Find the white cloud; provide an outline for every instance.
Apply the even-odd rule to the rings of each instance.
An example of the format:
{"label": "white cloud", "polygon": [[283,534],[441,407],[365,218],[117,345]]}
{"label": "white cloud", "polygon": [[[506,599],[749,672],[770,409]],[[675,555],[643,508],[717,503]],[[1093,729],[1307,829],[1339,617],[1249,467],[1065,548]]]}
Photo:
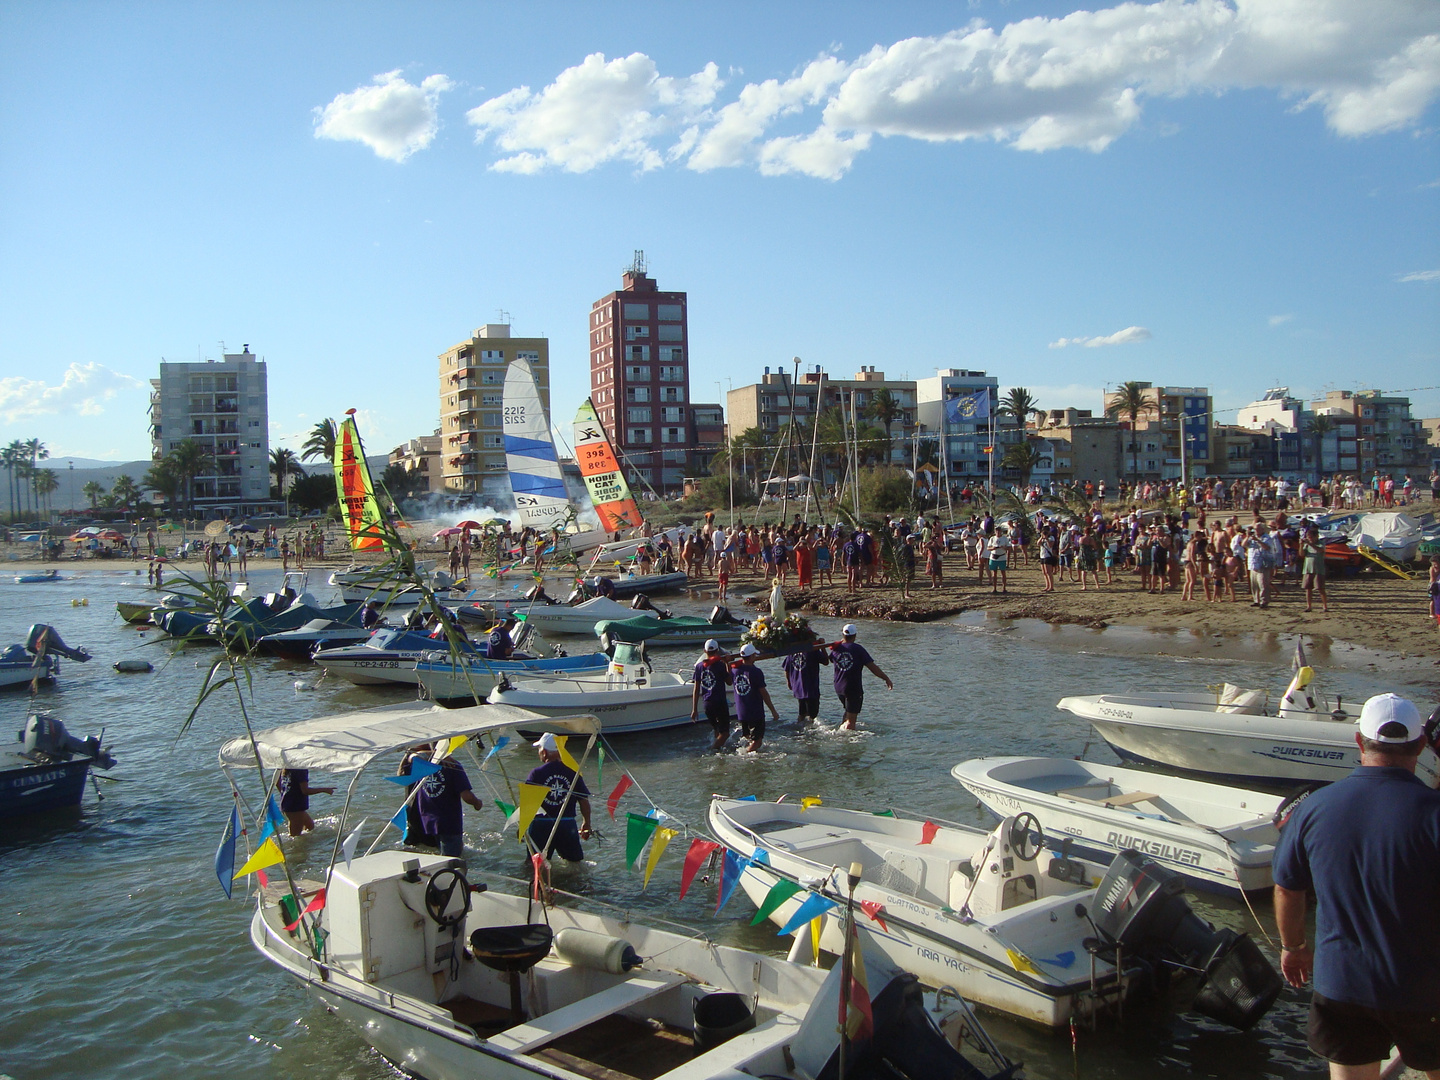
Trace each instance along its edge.
{"label": "white cloud", "polygon": [[1091,348],[1135,343],[1150,340],[1152,335],[1148,329],[1140,326],[1131,326],[1114,333],[1102,336],[1062,338],[1050,343],[1048,347],[1054,349],[1076,346]]}
{"label": "white cloud", "polygon": [[498,147],[510,154],[491,165],[491,169],[530,174],[551,166],[582,173],[614,159],[628,161],[647,171],[664,165],[665,156],[651,144],[679,133],[682,147],[692,145],[699,133],[688,131],[713,101],[722,84],[713,62],[691,77],[661,77],[653,60],[641,53],[608,61],[596,52],[562,73],[538,94],[522,86],[483,103],[467,112],[467,119],[476,129],[477,143],[493,136]]}
{"label": "white cloud", "polygon": [[139,380],[93,363],[71,363],[58,386],[18,376],[0,378],[0,417],[11,423],[26,418],[49,414],[74,413],[83,416],[99,415],[104,411],[102,403],[111,400],[121,393],[140,390],[145,384]]}
{"label": "white cloud", "polygon": [[[1161,0],[1017,21],[995,29],[978,20],[949,33],[876,46],[852,62],[823,54],[793,77],[746,84],[732,102],[714,107],[721,84],[713,64],[691,77],[662,78],[653,60],[641,53],[607,62],[600,53],[563,72],[539,94],[522,87],[488,101],[468,114],[480,140],[492,135],[506,156],[491,167],[525,173],[555,166],[580,173],[617,158],[650,170],[676,160],[697,171],[754,164],[764,174],[798,173],[831,180],[843,175],[878,134],[942,143],[984,138],[1034,152],[1068,148],[1100,152],[1140,122],[1146,100],[1260,88],[1277,91],[1298,109],[1320,108],[1331,130],[1346,137],[1367,135],[1415,125],[1440,94],[1440,5],[1432,0]],[[818,108],[820,121],[808,130],[783,130]]]}
{"label": "white cloud", "polygon": [[315,109],[315,138],[362,142],[381,157],[398,163],[430,145],[438,129],[438,104],[440,94],[452,88],[453,84],[445,75],[430,75],[417,86],[405,81],[398,69],[375,77],[372,84],[337,96],[326,106]]}
{"label": "white cloud", "polygon": [[1270,327],[1277,327],[1292,321],[1295,316],[1290,313],[1285,314],[1273,315],[1268,318],[1268,323]]}
{"label": "white cloud", "polygon": [[1406,283],[1410,282],[1429,283],[1440,281],[1440,270],[1428,270],[1408,273],[1398,278],[1399,282]]}

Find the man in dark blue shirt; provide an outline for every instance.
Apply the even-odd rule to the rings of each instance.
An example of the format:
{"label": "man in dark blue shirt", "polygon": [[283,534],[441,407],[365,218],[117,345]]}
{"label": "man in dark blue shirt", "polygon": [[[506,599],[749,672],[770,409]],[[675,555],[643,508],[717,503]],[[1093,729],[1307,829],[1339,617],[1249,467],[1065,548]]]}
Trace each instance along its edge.
{"label": "man in dark blue shirt", "polygon": [[844,710],[844,717],[841,727],[845,729],[854,729],[863,705],[863,671],[867,668],[884,682],[887,688],[893,690],[893,682],[879,667],[865,648],[856,642],[857,628],[852,624],[846,624],[842,629],[843,642],[833,645],[828,656],[834,668],[834,687]]}
{"label": "man in dark blue shirt", "polygon": [[425,834],[436,836],[441,855],[453,857],[463,857],[464,846],[462,801],[477,809],[483,808],[483,802],[473,794],[472,786],[464,769],[453,757],[446,757],[441,763],[440,771],[427,776],[421,781],[416,804]]}
{"label": "man in dark blue shirt", "polygon": [[[1388,693],[1369,699],[1362,709],[1356,737],[1362,764],[1341,780],[1308,796],[1285,823],[1274,861],[1275,907],[1282,948],[1281,969],[1289,984],[1298,988],[1315,976],[1307,1037],[1312,1050],[1331,1062],[1331,1077],[1360,1080],[1378,1077],[1381,1061],[1397,1046],[1406,1065],[1440,1079],[1440,794],[1426,786],[1414,773],[1427,739],[1418,709],[1407,699]],[[1317,899],[1314,951],[1305,937],[1307,891],[1312,888]]]}
{"label": "man in dark blue shirt", "polygon": [[709,638],[704,645],[705,655],[695,664],[693,672],[692,706],[691,721],[697,720],[702,701],[706,719],[713,725],[715,736],[713,749],[719,750],[728,739],[731,727],[726,687],[732,683],[730,670],[717,640]]}
{"label": "man in dark blue shirt", "polygon": [[734,689],[736,712],[743,736],[749,740],[748,751],[758,753],[765,733],[765,710],[768,709],[772,717],[778,720],[778,714],[769,695],[764,674],[753,662],[758,650],[754,644],[747,643],[741,648],[739,661],[734,665],[731,673]]}
{"label": "man in dark blue shirt", "polygon": [[790,690],[797,701],[798,710],[797,725],[803,725],[807,718],[818,718],[820,694],[819,683],[819,666],[831,664],[829,656],[823,648],[818,645],[809,649],[787,655],[782,664]]}
{"label": "man in dark blue shirt", "polygon": [[[541,763],[526,776],[525,783],[548,787],[549,791],[528,830],[528,838],[536,851],[543,852],[550,846],[553,832],[553,853],[568,861],[577,863],[583,859],[582,839],[589,839],[591,832],[591,811],[588,788],[583,778],[579,776],[561,760],[558,742],[553,734],[545,733],[532,745],[537,749]],[[576,822],[577,808],[581,819],[579,827]]]}
{"label": "man in dark blue shirt", "polygon": [[517,621],[513,614],[506,614],[501,623],[489,633],[486,643],[486,655],[489,660],[507,660],[511,659],[514,649],[511,633]]}

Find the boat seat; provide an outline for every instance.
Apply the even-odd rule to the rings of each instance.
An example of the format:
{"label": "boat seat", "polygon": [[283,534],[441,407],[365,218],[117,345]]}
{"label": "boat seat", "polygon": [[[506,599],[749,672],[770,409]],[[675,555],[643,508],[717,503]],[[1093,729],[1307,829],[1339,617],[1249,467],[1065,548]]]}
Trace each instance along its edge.
{"label": "boat seat", "polygon": [[627,979],[607,989],[497,1034],[488,1040],[492,1045],[514,1053],[528,1053],[563,1035],[583,1027],[607,1015],[627,1009],[689,981],[686,976],[675,973],[647,974],[633,974]]}
{"label": "boat seat", "polygon": [[1098,797],[1080,794],[1085,789],[1076,789],[1057,793],[1069,798],[1109,807],[1125,807],[1138,803],[1158,799],[1157,793],[1143,792],[1132,792],[1111,796]]}

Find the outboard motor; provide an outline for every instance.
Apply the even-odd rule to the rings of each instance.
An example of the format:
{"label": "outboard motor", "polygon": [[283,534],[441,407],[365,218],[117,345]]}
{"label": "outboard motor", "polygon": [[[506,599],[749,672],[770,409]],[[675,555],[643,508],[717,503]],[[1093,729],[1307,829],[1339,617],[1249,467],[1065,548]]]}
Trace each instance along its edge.
{"label": "outboard motor", "polygon": [[630,607],[634,610],[653,611],[662,619],[670,618],[672,612],[656,607],[647,595],[642,593],[637,593],[632,599]]}
{"label": "outboard motor", "polygon": [[25,640],[25,649],[33,654],[57,654],[78,662],[85,662],[91,659],[91,654],[83,648],[72,648],[66,645],[56,630],[47,624],[33,624]]}
{"label": "outboard motor", "polygon": [[94,735],[80,741],[69,734],[62,722],[44,713],[37,713],[28,717],[25,728],[17,734],[22,745],[21,752],[25,757],[44,763],[64,762],[76,755],[92,758],[97,766],[108,770],[117,763]]}
{"label": "outboard motor", "polygon": [[581,585],[573,589],[566,599],[564,604],[573,606],[589,598],[588,591]]}
{"label": "outboard motor", "polygon": [[1195,1011],[1241,1030],[1247,1030],[1267,1012],[1284,986],[1279,975],[1249,936],[1226,929],[1217,929],[1194,913],[1184,898],[1184,878],[1135,850],[1127,848],[1116,856],[1096,891],[1091,918],[1103,944],[1118,946],[1198,976],[1201,983],[1191,1006]]}
{"label": "outboard motor", "polygon": [[538,583],[524,594],[525,599],[533,602],[548,603],[553,603],[552,599],[546,592],[542,584]]}
{"label": "outboard motor", "polygon": [[739,622],[730,611],[726,605],[717,605],[713,607],[708,620],[713,624],[719,625],[724,624],[728,625],[735,624]]}

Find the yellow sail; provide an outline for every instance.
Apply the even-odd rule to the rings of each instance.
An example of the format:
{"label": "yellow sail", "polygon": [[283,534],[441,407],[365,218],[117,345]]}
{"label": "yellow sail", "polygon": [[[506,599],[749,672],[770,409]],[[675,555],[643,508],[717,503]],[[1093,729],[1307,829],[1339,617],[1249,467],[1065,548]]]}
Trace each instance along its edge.
{"label": "yellow sail", "polygon": [[355,410],[351,409],[337,431],[334,455],[334,465],[338,499],[344,524],[353,550],[378,550],[386,546],[380,526],[384,519],[375,494],[354,416]]}
{"label": "yellow sail", "polygon": [[640,512],[626,482],[612,447],[590,399],[586,399],[578,411],[575,422],[575,446],[576,460],[604,532],[615,532],[642,524]]}

